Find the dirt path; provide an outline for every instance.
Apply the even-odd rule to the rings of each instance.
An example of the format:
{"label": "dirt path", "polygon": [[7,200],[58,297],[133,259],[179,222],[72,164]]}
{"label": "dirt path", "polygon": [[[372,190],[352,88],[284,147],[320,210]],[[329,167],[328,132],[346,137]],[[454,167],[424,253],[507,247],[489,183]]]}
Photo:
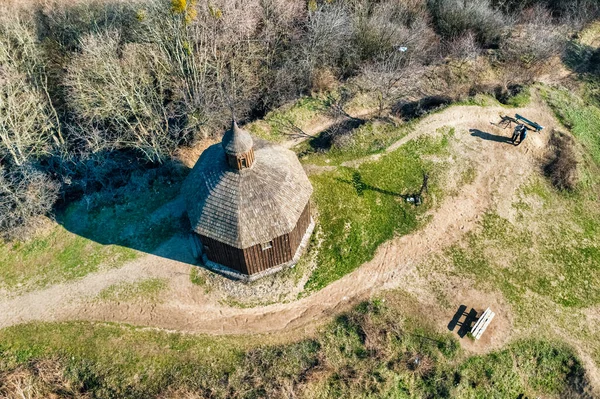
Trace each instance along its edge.
{"label": "dirt path", "polygon": [[[348,306],[381,290],[410,285],[416,267],[434,253],[438,253],[459,240],[468,232],[476,228],[479,218],[489,209],[510,208],[515,192],[537,167],[534,155],[544,150],[546,135],[531,133],[525,145],[514,147],[494,140],[495,135],[509,135],[508,131],[492,126],[489,122],[498,120],[498,114],[509,110],[497,107],[484,108],[474,107],[454,107],[427,118],[418,125],[413,133],[394,145],[394,149],[419,135],[433,133],[442,126],[455,127],[458,141],[455,150],[468,158],[477,171],[474,181],[463,187],[457,195],[446,199],[432,215],[431,221],[422,229],[412,234],[389,241],[381,246],[373,259],[352,273],[307,297],[293,302],[253,308],[241,309],[220,304],[200,287],[191,284],[189,278],[190,266],[184,263],[169,259],[169,255],[189,248],[184,237],[175,238],[161,246],[159,255],[147,255],[120,268],[89,275],[78,281],[58,285],[9,299],[0,298],[0,328],[36,320],[46,321],[83,320],[114,321],[181,331],[226,334],[249,333],[265,333],[297,328],[311,328],[329,316]],[[161,303],[99,303],[89,301],[103,289],[118,282],[132,282],[151,277],[167,278],[170,282],[170,289]],[[522,112],[547,127],[552,127],[556,122],[549,111],[543,107],[532,106],[525,110],[510,110],[510,112]],[[469,129],[477,129],[490,135],[472,135]],[[501,341],[491,343],[491,348],[501,345],[506,340],[504,336]]]}

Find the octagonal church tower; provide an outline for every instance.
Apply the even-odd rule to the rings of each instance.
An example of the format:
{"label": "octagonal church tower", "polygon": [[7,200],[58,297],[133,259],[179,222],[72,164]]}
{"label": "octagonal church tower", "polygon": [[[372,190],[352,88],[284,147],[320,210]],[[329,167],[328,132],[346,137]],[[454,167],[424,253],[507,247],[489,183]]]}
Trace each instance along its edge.
{"label": "octagonal church tower", "polygon": [[307,243],[314,227],[310,211],[310,198],[313,188],[294,152],[262,140],[255,139],[233,121],[231,127],[224,135],[221,144],[215,144],[204,151],[186,180],[182,189],[195,242],[205,264],[209,268],[232,277],[245,280],[252,280],[277,271],[296,262]]}

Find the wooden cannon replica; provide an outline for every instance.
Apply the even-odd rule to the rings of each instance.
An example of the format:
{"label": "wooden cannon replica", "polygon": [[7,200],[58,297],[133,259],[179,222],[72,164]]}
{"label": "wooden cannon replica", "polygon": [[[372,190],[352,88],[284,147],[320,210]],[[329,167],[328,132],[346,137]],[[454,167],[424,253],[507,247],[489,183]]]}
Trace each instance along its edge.
{"label": "wooden cannon replica", "polygon": [[501,115],[501,120],[498,126],[505,128],[512,127],[512,123],[525,125],[529,130],[535,130],[537,133],[544,129],[544,127],[535,122],[532,121],[518,114],[516,114],[514,118],[507,115]]}

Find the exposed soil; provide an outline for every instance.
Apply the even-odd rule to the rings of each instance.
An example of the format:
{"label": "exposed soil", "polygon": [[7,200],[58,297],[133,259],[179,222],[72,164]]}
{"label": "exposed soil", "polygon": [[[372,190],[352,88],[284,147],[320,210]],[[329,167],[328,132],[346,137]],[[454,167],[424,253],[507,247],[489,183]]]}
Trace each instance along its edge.
{"label": "exposed soil", "polygon": [[[460,241],[466,233],[477,229],[480,218],[488,211],[494,211],[511,220],[514,212],[512,205],[520,186],[541,169],[540,163],[546,152],[549,131],[557,125],[551,111],[536,99],[525,109],[468,106],[454,107],[424,119],[413,132],[388,148],[387,153],[422,135],[439,134],[439,129],[445,126],[455,127],[455,141],[452,150],[456,158],[468,159],[477,172],[473,181],[461,187],[455,195],[446,198],[430,215],[430,222],[418,232],[385,242],[378,250],[373,260],[318,292],[298,300],[291,300],[300,290],[304,281],[290,281],[286,303],[276,301],[279,288],[273,281],[264,281],[257,291],[265,293],[262,303],[277,302],[271,305],[242,308],[223,302],[223,292],[210,292],[211,285],[203,287],[190,283],[193,259],[186,236],[176,236],[162,245],[154,255],[146,255],[117,269],[101,271],[78,280],[19,295],[0,293],[0,328],[33,321],[55,321],[80,320],[121,322],[182,332],[220,334],[285,333],[293,335],[311,333],[331,316],[383,290],[399,288],[416,297],[428,311],[427,318],[437,324],[441,330],[445,329],[461,304],[480,312],[489,306],[497,315],[480,341],[475,341],[465,337],[460,340],[462,347],[472,353],[488,352],[499,348],[512,339],[530,335],[532,331],[523,331],[514,323],[511,307],[499,292],[476,289],[471,281],[455,276],[432,276],[430,272],[420,273],[419,267],[444,254],[444,249]],[[116,283],[134,282],[153,277],[169,280],[169,289],[163,292],[159,301],[142,300],[118,303],[93,300],[104,289]],[[493,125],[503,113],[521,113],[547,127],[544,133],[530,133],[524,145],[515,147],[505,142],[511,132]],[[557,334],[580,349],[580,356],[588,370],[594,386],[599,386],[595,363],[579,343],[557,330]],[[586,322],[600,326],[600,309],[585,310]],[[180,212],[181,205],[175,201],[157,211],[162,218],[165,212]],[[352,166],[378,159],[380,154],[347,163]],[[230,281],[222,281],[223,285],[241,285]],[[319,173],[321,169],[308,167],[308,171]],[[432,281],[440,285],[432,291]]]}
{"label": "exposed soil", "polygon": [[[191,283],[189,276],[191,267],[185,263],[167,259],[159,255],[190,250],[184,236],[175,237],[160,247],[157,255],[147,255],[118,269],[99,272],[77,281],[58,285],[16,297],[0,299],[0,327],[36,320],[54,321],[74,319],[116,321],[182,331],[231,334],[242,333],[264,333],[309,326],[346,307],[383,289],[399,287],[418,290],[418,280],[415,276],[414,268],[430,256],[455,243],[467,232],[476,228],[479,219],[488,209],[509,206],[516,190],[538,166],[535,154],[542,154],[546,143],[546,135],[533,133],[522,146],[516,147],[472,135],[468,130],[475,129],[487,132],[491,135],[508,136],[510,132],[489,124],[498,120],[498,115],[509,110],[497,107],[483,108],[474,106],[451,108],[444,112],[429,117],[419,124],[413,133],[391,146],[389,152],[419,135],[435,133],[439,127],[454,126],[458,141],[455,150],[469,157],[477,171],[474,181],[461,189],[456,196],[447,198],[431,215],[431,220],[423,229],[412,234],[389,241],[380,247],[374,259],[355,271],[318,292],[297,301],[244,309],[224,305],[200,287]],[[118,282],[131,282],[151,277],[168,278],[171,286],[159,303],[97,303],[88,301],[103,289]],[[549,128],[556,124],[551,113],[542,106],[532,106],[527,109],[510,111],[523,113]],[[510,336],[510,329],[502,328],[502,338],[489,333],[490,341],[484,346],[488,349],[499,346]],[[451,308],[439,319],[442,326],[453,316]],[[473,300],[467,305],[483,307],[490,302]],[[467,300],[470,295],[456,295],[456,308],[461,299]],[[497,314],[505,313],[510,310],[497,308]],[[421,293],[424,299],[432,294]],[[188,259],[192,263],[191,252]]]}
{"label": "exposed soil", "polygon": [[[225,303],[222,294],[191,283],[190,276],[194,261],[186,236],[176,236],[166,242],[152,255],[146,255],[117,269],[101,271],[78,280],[19,295],[0,293],[0,328],[33,321],[55,321],[78,320],[119,322],[191,333],[230,334],[269,333],[303,334],[312,333],[331,316],[383,290],[399,288],[416,297],[428,311],[426,317],[444,330],[461,304],[480,312],[489,306],[497,315],[481,340],[475,341],[465,337],[460,340],[462,347],[471,353],[484,353],[500,348],[511,339],[529,336],[532,332],[521,330],[513,319],[511,307],[498,291],[482,291],[473,287],[472,281],[455,276],[441,275],[437,277],[420,272],[419,267],[442,255],[445,249],[461,240],[465,234],[478,228],[480,219],[487,211],[494,211],[511,220],[514,212],[512,205],[519,189],[533,174],[540,172],[548,141],[548,132],[557,125],[551,110],[535,97],[531,105],[524,109],[469,106],[453,107],[428,117],[418,124],[413,132],[388,148],[389,152],[422,135],[440,134],[439,129],[446,126],[454,127],[456,139],[452,149],[455,158],[467,159],[476,172],[473,181],[463,186],[452,196],[447,197],[430,215],[430,222],[419,231],[383,243],[371,261],[320,291],[301,299],[282,302],[272,299],[278,288],[266,281],[261,288],[271,305],[243,308]],[[153,277],[168,279],[170,285],[158,301],[143,300],[119,303],[93,300],[104,289],[116,283],[134,282]],[[505,141],[512,131],[495,126],[500,114],[521,113],[545,126],[547,130],[542,133],[531,132],[523,145],[515,147]],[[557,334],[580,349],[580,357],[589,372],[593,386],[600,386],[596,364],[579,342],[557,330]],[[600,310],[596,308],[583,311],[589,324],[600,325]],[[175,201],[156,212],[179,212],[181,205]],[[379,159],[381,154],[346,163],[351,166]],[[302,285],[301,280],[291,283],[295,297]],[[321,168],[306,166],[309,172],[318,173]],[[432,291],[432,281],[440,285]],[[226,281],[222,284],[240,284]]]}

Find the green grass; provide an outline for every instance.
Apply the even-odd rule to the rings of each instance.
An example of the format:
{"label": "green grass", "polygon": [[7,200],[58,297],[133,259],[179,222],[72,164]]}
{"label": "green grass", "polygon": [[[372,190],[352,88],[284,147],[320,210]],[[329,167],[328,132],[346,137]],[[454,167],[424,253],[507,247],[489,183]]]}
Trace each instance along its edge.
{"label": "green grass", "polygon": [[298,101],[290,105],[282,107],[276,110],[269,112],[262,120],[251,123],[247,127],[252,134],[264,139],[275,142],[280,142],[287,139],[289,134],[293,133],[292,128],[294,126],[301,128],[307,125],[316,118],[324,115],[326,110],[330,105],[330,97],[326,95],[316,96],[301,97]]}
{"label": "green grass", "polygon": [[157,302],[161,293],[167,288],[168,284],[165,279],[157,278],[151,278],[131,283],[123,282],[109,286],[100,292],[96,298],[98,300],[106,302],[128,302],[140,300],[155,302]]}
{"label": "green grass", "polygon": [[96,271],[101,267],[114,267],[136,257],[136,252],[128,248],[117,246],[105,246],[69,232],[61,226],[55,226],[51,232],[27,242],[0,245],[0,285],[10,290],[38,287],[42,287],[52,284],[79,278]]}
{"label": "green grass", "polygon": [[176,197],[179,193],[180,181],[167,183],[158,178],[153,184],[138,186],[134,184],[122,188],[123,194],[115,198],[92,197],[95,202],[91,207],[85,199],[74,203],[56,215],[59,225],[27,242],[0,243],[0,286],[9,290],[32,289],[80,278],[101,268],[117,267],[139,255],[136,250],[148,252],[182,229],[180,220],[168,217],[157,220],[152,219],[153,212]]}
{"label": "green grass", "polygon": [[[4,378],[9,378],[11,371],[19,366],[36,370],[30,381],[49,397],[51,393],[84,393],[95,398],[147,398],[170,392],[179,392],[168,397],[186,397],[186,393],[194,392],[203,397],[227,398],[287,397],[290,391],[303,398],[425,398],[498,398],[548,395],[576,397],[585,386],[584,369],[570,347],[555,341],[528,340],[511,343],[506,349],[485,355],[469,357],[461,351],[457,341],[450,333],[438,331],[417,315],[427,311],[409,293],[397,291],[361,304],[339,316],[311,338],[289,343],[274,343],[267,337],[225,337],[221,338],[173,333],[108,324],[77,323],[45,324],[30,324],[0,330],[0,395]],[[48,360],[57,361],[62,378],[44,378],[44,362]],[[415,368],[415,357],[420,361]]]}
{"label": "green grass", "polygon": [[205,286],[207,283],[205,275],[199,271],[197,267],[193,267],[191,268],[190,277],[190,281],[194,284],[200,286]]}
{"label": "green grass", "polygon": [[530,87],[524,87],[521,92],[513,96],[509,97],[505,104],[501,103],[494,95],[481,93],[469,97],[464,100],[456,102],[455,105],[478,106],[484,107],[489,106],[501,106],[507,108],[521,108],[527,106],[531,100],[531,91]]}
{"label": "green grass", "polygon": [[148,252],[154,249],[167,238],[178,232],[181,226],[178,220],[168,216],[154,220],[152,214],[161,207],[177,197],[180,191],[180,182],[170,184],[156,182],[149,185],[144,185],[130,189],[123,189],[124,193],[115,200],[102,200],[90,210],[84,200],[69,206],[67,210],[56,217],[60,223],[76,234],[106,245],[115,244]]}
{"label": "green grass", "polygon": [[[544,181],[539,181],[524,190],[523,197],[542,202],[539,208],[532,209],[515,203],[519,220],[515,224],[493,213],[485,215],[482,222],[483,231],[469,235],[465,245],[456,246],[447,251],[458,272],[473,276],[487,288],[499,288],[507,298],[517,305],[525,299],[528,290],[566,307],[585,307],[600,303],[600,245],[600,211],[594,203],[558,193]],[[542,196],[532,193],[542,191]]]}
{"label": "green grass", "polygon": [[543,95],[562,121],[582,145],[584,162],[579,167],[583,180],[575,192],[561,192],[552,187],[541,175],[525,186],[513,206],[516,212],[516,218],[511,222],[493,213],[487,214],[482,221],[482,230],[469,236],[465,245],[457,245],[448,251],[457,271],[473,276],[486,288],[498,288],[519,309],[526,304],[529,291],[567,308],[580,308],[600,304],[600,215],[600,207],[597,200],[599,181],[596,174],[600,163],[600,109],[585,102],[567,91],[542,87]]}
{"label": "green grass", "polygon": [[563,123],[585,148],[596,164],[600,165],[600,108],[594,104],[585,101],[581,98],[565,89],[557,89],[545,88],[542,92],[547,102],[552,108],[561,122]]}
{"label": "green grass", "polygon": [[348,134],[348,138],[344,145],[340,147],[334,146],[326,151],[321,151],[317,148],[313,148],[318,139],[305,141],[300,144],[294,149],[303,163],[307,163],[319,165],[338,165],[345,161],[351,160],[384,151],[386,148],[412,131],[417,122],[416,121],[399,126],[395,126],[391,123],[377,120],[371,120],[360,126]]}
{"label": "green grass", "polygon": [[[403,235],[415,230],[422,222],[422,216],[432,204],[431,198],[439,194],[438,179],[442,166],[427,160],[428,155],[443,154],[448,146],[449,134],[439,138],[424,138],[413,140],[392,153],[383,156],[380,160],[363,164],[357,169],[340,167],[336,171],[318,174],[311,177],[315,191],[314,198],[319,214],[319,228],[323,238],[317,257],[317,266],[306,286],[307,291],[317,290],[338,279],[372,258],[379,245],[397,235]],[[425,171],[430,174],[430,192],[429,199],[424,205],[417,207],[406,202],[400,195],[412,194],[419,191]]]}
{"label": "green grass", "polygon": [[108,324],[98,324],[71,322],[58,324],[32,324],[0,330],[0,369],[5,370],[40,359],[60,359],[68,379],[72,380],[74,385],[94,392],[97,398],[134,397],[144,398],[161,391],[166,386],[179,379],[192,378],[199,381],[209,379],[215,374],[222,375],[232,370],[243,355],[245,344],[242,340],[189,336]]}
{"label": "green grass", "polygon": [[576,384],[578,379],[584,375],[583,367],[569,347],[560,343],[535,340],[526,340],[509,345],[507,349],[487,355],[472,357],[459,366],[457,373],[459,377],[453,396],[459,398],[501,398],[518,397],[522,394],[534,397],[540,394],[560,395],[570,391],[577,392]]}

